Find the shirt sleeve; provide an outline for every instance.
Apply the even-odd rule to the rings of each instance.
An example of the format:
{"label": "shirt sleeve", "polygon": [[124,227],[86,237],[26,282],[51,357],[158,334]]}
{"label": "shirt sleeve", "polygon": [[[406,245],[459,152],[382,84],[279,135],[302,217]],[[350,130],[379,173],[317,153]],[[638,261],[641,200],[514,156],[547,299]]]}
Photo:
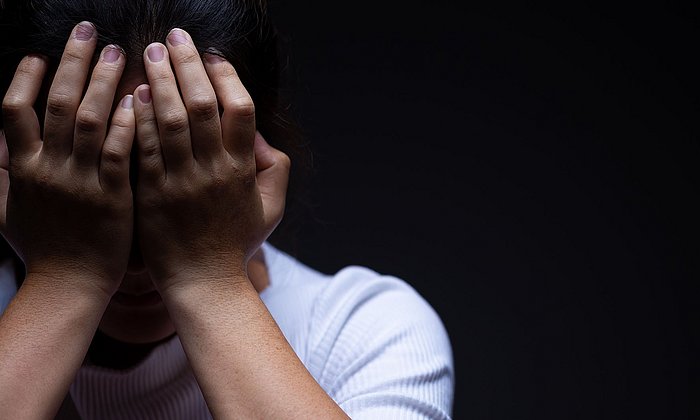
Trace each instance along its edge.
{"label": "shirt sleeve", "polygon": [[447,332],[438,314],[422,296],[403,280],[389,276],[382,276],[369,269],[355,266],[346,268],[335,275],[317,301],[312,318],[308,353],[311,357],[307,366],[319,383],[349,416],[354,419],[450,419],[454,392],[454,374],[452,350]]}

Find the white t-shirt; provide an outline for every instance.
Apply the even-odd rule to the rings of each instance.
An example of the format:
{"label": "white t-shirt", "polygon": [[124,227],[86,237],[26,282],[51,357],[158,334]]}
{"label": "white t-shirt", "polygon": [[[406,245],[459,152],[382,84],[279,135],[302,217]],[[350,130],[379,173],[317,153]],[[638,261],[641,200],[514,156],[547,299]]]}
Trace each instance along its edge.
{"label": "white t-shirt", "polygon": [[[410,285],[398,278],[379,274],[365,267],[349,266],[332,275],[323,274],[306,266],[285,253],[265,242],[263,248],[271,284],[259,295],[298,356],[318,383],[352,419],[450,419],[454,388],[453,357],[449,337],[437,313]],[[176,337],[156,347],[139,365],[124,371],[86,365],[80,368],[70,392],[82,419],[207,419],[211,417],[178,338]],[[0,312],[15,293],[14,276],[10,264],[0,266]]]}

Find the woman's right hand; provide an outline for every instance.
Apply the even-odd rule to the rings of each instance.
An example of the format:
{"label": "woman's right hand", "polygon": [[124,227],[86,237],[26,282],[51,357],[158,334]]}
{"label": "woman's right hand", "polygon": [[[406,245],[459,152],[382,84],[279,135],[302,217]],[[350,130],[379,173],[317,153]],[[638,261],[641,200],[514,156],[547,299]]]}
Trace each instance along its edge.
{"label": "woman's right hand", "polygon": [[93,25],[84,22],[74,27],[48,94],[43,136],[33,105],[37,98],[48,66],[46,59],[36,56],[27,56],[21,61],[3,102],[4,127],[9,160],[8,170],[0,170],[0,231],[25,263],[28,278],[65,282],[76,290],[87,290],[91,285],[110,296],[119,286],[127,267],[133,232],[133,202],[129,179],[129,157],[135,131],[134,113],[130,94],[119,102],[108,127],[116,90],[125,66],[125,56],[119,48],[108,45],[101,53],[86,91],[85,87],[97,41],[97,34]]}

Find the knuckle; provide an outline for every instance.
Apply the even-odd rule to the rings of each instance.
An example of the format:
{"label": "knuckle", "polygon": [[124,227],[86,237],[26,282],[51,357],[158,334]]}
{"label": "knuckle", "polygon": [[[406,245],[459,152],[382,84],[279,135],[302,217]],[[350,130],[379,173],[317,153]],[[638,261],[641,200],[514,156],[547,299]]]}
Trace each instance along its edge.
{"label": "knuckle", "polygon": [[211,194],[217,196],[225,191],[230,186],[230,181],[224,176],[220,173],[216,173],[209,177],[206,187],[206,190]]}
{"label": "knuckle", "polygon": [[161,165],[155,160],[150,160],[146,159],[139,162],[139,174],[140,182],[144,182],[151,187],[160,188],[165,184],[166,178],[164,175],[164,171]]}
{"label": "knuckle", "polygon": [[70,116],[75,105],[75,102],[70,95],[55,92],[51,94],[47,100],[47,105],[46,112],[52,116],[59,118],[64,118]]}
{"label": "knuckle", "polygon": [[242,118],[249,118],[254,117],[255,113],[255,106],[253,101],[251,97],[246,95],[232,100],[228,102],[226,109],[228,109],[234,116]]}
{"label": "knuckle", "polygon": [[187,48],[178,55],[178,61],[185,65],[198,64],[201,62],[201,57],[196,50],[191,48]]}
{"label": "knuckle", "polygon": [[22,109],[28,106],[25,100],[18,95],[11,95],[7,94],[3,99],[2,103],[2,107],[3,115],[7,118],[13,121],[20,116]]}
{"label": "knuckle", "polygon": [[123,116],[115,114],[112,118],[111,125],[112,123],[113,128],[122,129],[131,129],[133,126],[133,120]]}
{"label": "knuckle", "polygon": [[291,164],[292,166],[291,158],[285,153],[281,151],[277,151],[277,161],[288,173],[291,169]]}
{"label": "knuckle", "polygon": [[185,132],[189,127],[189,123],[186,114],[178,110],[165,113],[160,119],[161,125],[166,132],[173,134],[179,134]]}
{"label": "knuckle", "polygon": [[155,117],[153,113],[151,112],[135,112],[135,120],[137,125],[141,126],[145,126],[154,125],[155,123]]}
{"label": "knuckle", "polygon": [[95,85],[102,86],[112,84],[117,77],[117,73],[115,68],[108,67],[98,64],[93,72],[90,83],[91,85]]}
{"label": "knuckle", "polygon": [[144,159],[149,160],[153,158],[160,157],[161,152],[159,143],[150,141],[152,142],[146,142],[142,143],[140,149],[140,153]]}
{"label": "knuckle", "polygon": [[76,116],[76,128],[80,131],[88,133],[93,133],[99,131],[102,127],[104,125],[103,118],[100,114],[92,110],[88,109],[80,109]]}
{"label": "knuckle", "polygon": [[31,59],[22,59],[18,65],[16,72],[16,76],[32,76],[36,70],[36,62]]}
{"label": "knuckle", "polygon": [[236,78],[239,76],[238,75],[235,69],[232,65],[228,64],[228,65],[221,66],[220,75],[223,78]]}
{"label": "knuckle", "polygon": [[192,97],[188,102],[188,111],[195,117],[202,120],[209,120],[218,117],[218,109],[216,100],[212,95],[203,94]]}
{"label": "knuckle", "polygon": [[117,196],[113,196],[109,201],[108,199],[108,204],[110,209],[110,213],[114,215],[122,215],[129,212],[133,211],[133,203],[129,200],[119,199],[121,198]]}
{"label": "knuckle", "polygon": [[229,188],[239,189],[242,191],[248,191],[250,187],[256,186],[256,167],[254,162],[244,162],[229,158],[213,162],[214,164],[212,171],[208,177],[208,182],[212,183],[211,188]]}
{"label": "knuckle", "polygon": [[254,163],[242,163],[235,166],[235,178],[240,180],[244,185],[248,185],[250,181],[255,185],[256,173],[256,167]]}
{"label": "knuckle", "polygon": [[158,85],[169,84],[173,77],[172,72],[167,68],[158,66],[152,70],[152,74],[149,74],[148,78],[151,85]]}
{"label": "knuckle", "polygon": [[102,160],[103,164],[110,166],[119,166],[127,160],[127,156],[118,149],[113,146],[105,145],[102,152]]}
{"label": "knuckle", "polygon": [[34,176],[30,176],[24,179],[33,184],[41,191],[50,191],[55,189],[55,180],[56,178],[52,171],[46,170],[45,168],[37,170]]}
{"label": "knuckle", "polygon": [[61,63],[80,64],[85,60],[86,60],[86,56],[82,52],[82,51],[69,43],[65,50],[61,59]]}

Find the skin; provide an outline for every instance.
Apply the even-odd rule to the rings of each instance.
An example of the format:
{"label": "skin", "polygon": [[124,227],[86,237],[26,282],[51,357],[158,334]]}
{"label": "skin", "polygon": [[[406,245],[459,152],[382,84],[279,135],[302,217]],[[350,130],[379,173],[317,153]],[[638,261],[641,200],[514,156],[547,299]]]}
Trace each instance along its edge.
{"label": "skin", "polygon": [[[48,66],[42,57],[30,56],[22,60],[2,105],[8,154],[6,170],[0,171],[0,230],[25,263],[27,274],[24,283],[0,320],[0,406],[9,418],[50,418],[56,412],[84,358],[96,328],[124,341],[149,342],[177,331],[207,403],[215,418],[348,418],[305,369],[257,294],[265,285],[264,261],[257,251],[282,218],[290,159],[269,145],[255,130],[255,112],[252,100],[229,62],[209,56],[202,61],[188,33],[173,29],[165,44],[151,43],[144,53],[145,75],[130,75],[122,81],[125,59],[118,48],[108,45],[87,81],[96,40],[95,28],[85,21],[74,28],[49,92],[43,139],[33,107]],[[113,298],[116,292],[137,294],[155,288],[163,302],[149,307],[120,308]],[[130,149],[137,148],[139,174],[134,192],[128,179]],[[133,240],[139,243],[144,265],[128,264]],[[151,321],[135,333],[128,333],[143,318]],[[115,96],[130,91],[111,112]],[[141,77],[144,82],[131,91],[129,85]]]}

